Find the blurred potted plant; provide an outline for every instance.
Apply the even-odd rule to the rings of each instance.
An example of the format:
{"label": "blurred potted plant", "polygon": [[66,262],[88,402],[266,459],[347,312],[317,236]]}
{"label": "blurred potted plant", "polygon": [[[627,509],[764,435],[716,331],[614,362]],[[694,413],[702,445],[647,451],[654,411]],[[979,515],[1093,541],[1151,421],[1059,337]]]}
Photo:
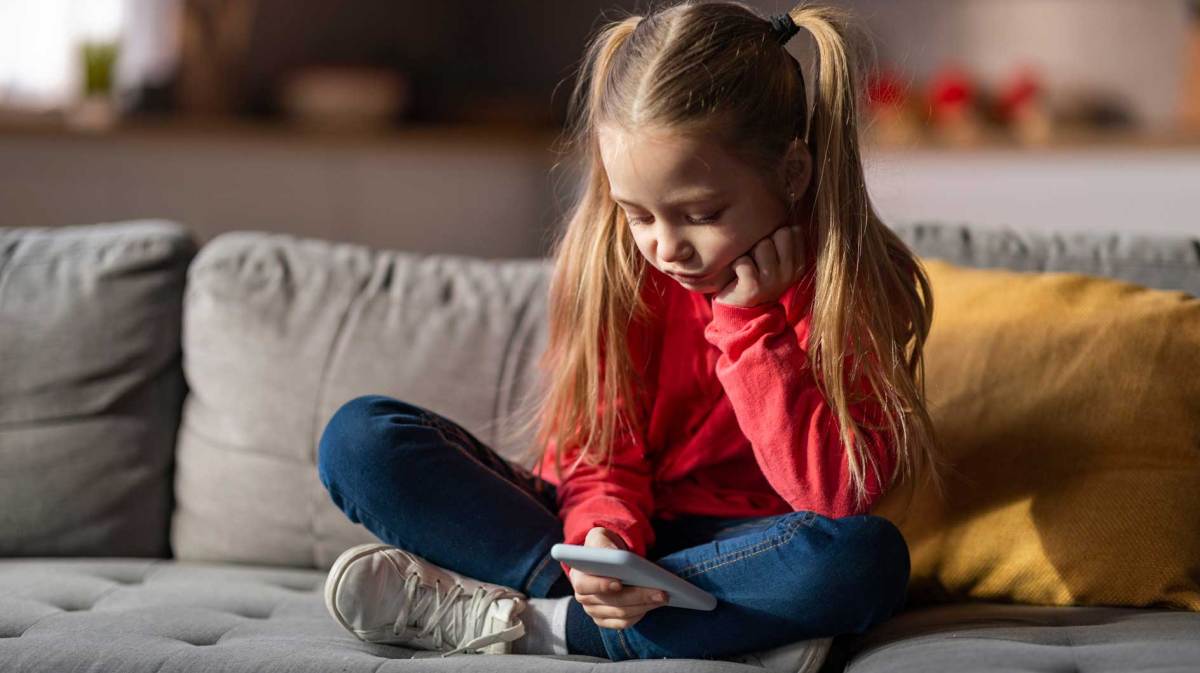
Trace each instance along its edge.
{"label": "blurred potted plant", "polygon": [[79,101],[70,108],[66,117],[68,124],[77,129],[92,131],[106,130],[115,125],[118,116],[115,95],[115,74],[116,64],[119,54],[119,43],[115,40],[86,40],[80,43],[78,51],[82,74],[82,95]]}

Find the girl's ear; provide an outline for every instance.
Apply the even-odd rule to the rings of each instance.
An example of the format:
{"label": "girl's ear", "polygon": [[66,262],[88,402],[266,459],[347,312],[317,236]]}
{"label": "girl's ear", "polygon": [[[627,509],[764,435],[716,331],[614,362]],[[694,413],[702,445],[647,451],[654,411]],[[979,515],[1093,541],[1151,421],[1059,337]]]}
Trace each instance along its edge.
{"label": "girl's ear", "polygon": [[790,147],[785,158],[785,185],[792,200],[799,201],[805,195],[812,178],[813,161],[807,145],[802,139],[796,138]]}

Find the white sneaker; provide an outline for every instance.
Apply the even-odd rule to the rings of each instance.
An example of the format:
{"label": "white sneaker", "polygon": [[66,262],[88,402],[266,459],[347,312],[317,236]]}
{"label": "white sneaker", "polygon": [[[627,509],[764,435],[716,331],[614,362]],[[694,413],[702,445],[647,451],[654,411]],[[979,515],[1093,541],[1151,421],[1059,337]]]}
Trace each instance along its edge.
{"label": "white sneaker", "polygon": [[726,658],[726,660],[759,666],[775,673],[817,673],[824,663],[832,643],[833,637],[826,637],[798,641],[767,650]]}
{"label": "white sneaker", "polygon": [[486,654],[503,654],[511,652],[511,642],[525,634],[524,623],[517,616],[525,609],[526,597],[510,587],[478,581],[443,568],[405,550],[381,543],[366,543],[349,548],[338,557],[331,568],[324,586],[325,606],[335,620],[361,640],[369,642],[406,645],[417,649],[443,651],[445,656],[466,652]]}

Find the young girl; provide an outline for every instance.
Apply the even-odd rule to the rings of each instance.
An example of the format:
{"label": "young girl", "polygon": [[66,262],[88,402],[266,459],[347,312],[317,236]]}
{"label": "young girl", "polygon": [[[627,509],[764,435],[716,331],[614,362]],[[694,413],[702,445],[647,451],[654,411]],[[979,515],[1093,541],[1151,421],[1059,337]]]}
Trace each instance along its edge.
{"label": "young girl", "polygon": [[[571,146],[584,161],[584,187],[555,248],[549,303],[549,343],[540,365],[548,383],[537,401],[537,474],[503,458],[453,421],[427,409],[382,395],[361,396],[343,405],[328,423],[319,446],[319,473],[334,502],[384,541],[350,548],[333,565],[326,586],[326,606],[337,621],[361,639],[443,652],[579,653],[618,660],[645,658],[738,658],[781,670],[818,669],[835,634],[863,632],[903,607],[909,571],[908,545],[894,524],[867,511],[897,479],[936,474],[931,423],[924,406],[921,357],[933,310],[928,281],[913,255],[874,213],[864,187],[856,131],[857,68],[846,15],[829,7],[802,5],[768,21],[738,2],[685,2],[611,23],[592,41],[572,102]],[[662,609],[662,592],[572,570],[548,555],[558,542],[633,550],[718,597],[716,610]],[[786,45],[799,32],[815,48],[811,56]]]}

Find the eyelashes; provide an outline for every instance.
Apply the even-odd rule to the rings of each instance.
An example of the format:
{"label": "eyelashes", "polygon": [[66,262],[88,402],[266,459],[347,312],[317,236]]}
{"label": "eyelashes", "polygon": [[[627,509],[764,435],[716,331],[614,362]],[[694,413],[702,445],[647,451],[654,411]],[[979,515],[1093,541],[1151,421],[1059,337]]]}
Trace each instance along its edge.
{"label": "eyelashes", "polygon": [[696,219],[688,219],[692,222],[698,224],[711,223],[716,221],[719,217],[723,211],[718,211],[710,215]]}
{"label": "eyelashes", "polygon": [[[720,210],[712,214],[698,218],[688,218],[688,222],[695,224],[708,224],[716,222],[724,211],[725,210]],[[637,218],[625,214],[627,221],[631,224],[640,224],[646,221],[646,218]]]}

